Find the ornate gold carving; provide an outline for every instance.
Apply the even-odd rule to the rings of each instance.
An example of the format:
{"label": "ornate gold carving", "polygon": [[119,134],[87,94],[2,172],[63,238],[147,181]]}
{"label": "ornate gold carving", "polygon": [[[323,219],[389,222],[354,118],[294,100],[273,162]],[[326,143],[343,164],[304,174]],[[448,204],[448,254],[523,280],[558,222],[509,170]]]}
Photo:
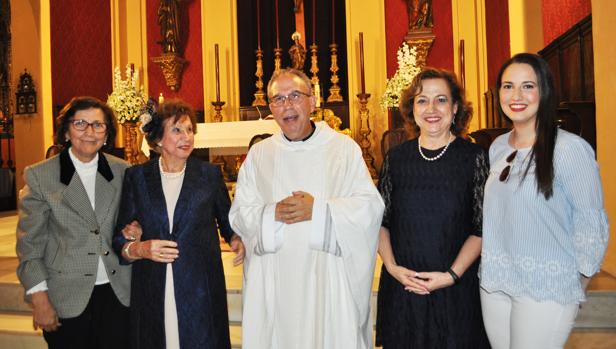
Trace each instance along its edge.
{"label": "ornate gold carving", "polygon": [[275,48],[274,51],[274,71],[276,72],[280,70],[281,70],[281,63],[282,51],[284,51],[280,48]]}
{"label": "ornate gold carving", "polygon": [[359,113],[360,115],[360,128],[359,132],[360,136],[360,141],[358,142],[362,151],[362,156],[366,164],[370,174],[372,178],[377,178],[377,174],[376,169],[374,163],[375,162],[374,158],[370,153],[371,143],[369,137],[371,132],[369,120],[369,110],[367,107],[368,100],[371,94],[367,93],[360,93],[356,95],[359,99],[360,107]]}
{"label": "ornate gold carving", "polygon": [[143,140],[143,136],[138,130],[141,123],[130,122],[126,122],[122,124],[123,129],[124,141],[124,151],[126,160],[131,164],[139,164],[145,162],[147,158],[140,149],[141,143]]}
{"label": "ornate gold carving", "polygon": [[211,103],[214,107],[215,113],[212,119],[215,122],[222,122],[223,117],[221,112],[222,108],[225,104],[225,102],[223,101],[212,101]]}
{"label": "ornate gold carving", "polygon": [[340,102],[344,100],[340,94],[341,89],[338,84],[339,80],[337,73],[339,69],[337,62],[337,44],[334,43],[329,45],[331,53],[331,65],[329,70],[333,73],[330,79],[332,85],[329,90],[330,94],[328,98],[327,97],[327,102]]}
{"label": "ornate gold carving", "polygon": [[255,85],[257,90],[254,94],[255,98],[252,103],[252,106],[266,106],[267,104],[265,98],[265,94],[263,89],[264,85],[262,78],[263,76],[263,52],[260,48],[255,51],[257,57],[256,64],[256,70],[255,75],[257,78]]}
{"label": "ornate gold carving", "polygon": [[416,55],[417,63],[419,67],[424,67],[426,64],[427,57],[430,49],[435,39],[435,35],[430,32],[425,32],[421,33],[415,33],[409,34],[405,37],[405,41],[409,44],[410,47],[416,47]]}
{"label": "ornate gold carving", "polygon": [[341,130],[340,127],[343,121],[338,117],[335,114],[331,109],[323,108],[325,109],[317,108],[314,113],[313,121],[324,121],[334,130],[347,136],[351,137],[352,133],[351,129],[348,128]]}
{"label": "ornate gold carving", "polygon": [[182,74],[185,64],[186,66],[187,61],[178,55],[174,53],[166,53],[161,56],[152,58],[153,62],[158,64],[161,68],[167,85],[173,92],[179,90],[181,84]]}
{"label": "ornate gold carving", "polygon": [[317,55],[318,47],[316,44],[314,44],[310,46],[311,56],[311,65],[310,72],[312,73],[311,82],[313,86],[319,84],[319,79],[317,75],[319,71],[318,64],[318,59]]}

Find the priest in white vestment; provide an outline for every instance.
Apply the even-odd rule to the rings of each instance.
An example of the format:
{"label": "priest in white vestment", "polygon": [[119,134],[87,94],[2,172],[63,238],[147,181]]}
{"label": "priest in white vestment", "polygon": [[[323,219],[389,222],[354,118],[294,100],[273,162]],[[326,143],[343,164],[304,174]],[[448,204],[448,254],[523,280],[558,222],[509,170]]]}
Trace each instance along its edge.
{"label": "priest in white vestment", "polygon": [[282,131],[252,147],[240,171],[230,217],[232,228],[245,242],[247,253],[244,265],[242,345],[244,349],[356,349],[373,348],[373,326],[370,316],[370,300],[379,230],[384,204],[370,177],[358,146],[350,137],[337,133],[324,122],[312,123],[309,118],[316,104],[308,78],[301,71],[286,69],[274,74],[268,87],[270,108]]}

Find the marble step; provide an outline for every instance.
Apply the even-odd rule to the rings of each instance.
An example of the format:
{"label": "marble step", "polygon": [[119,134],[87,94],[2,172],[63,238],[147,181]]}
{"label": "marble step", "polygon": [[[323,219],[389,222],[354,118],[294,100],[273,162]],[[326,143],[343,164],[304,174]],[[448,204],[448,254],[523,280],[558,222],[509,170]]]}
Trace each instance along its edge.
{"label": "marble step", "polygon": [[[0,348],[13,349],[46,349],[47,347],[40,330],[33,330],[31,316],[28,314],[20,314],[0,313]],[[600,330],[594,330],[574,329],[565,348],[566,349],[612,349],[616,347],[616,329]],[[230,335],[232,348],[237,349],[241,348],[242,338],[241,324],[230,324]]]}
{"label": "marble step", "polygon": [[[13,349],[46,349],[47,346],[40,330],[34,330],[32,326],[32,318],[30,314],[0,313],[0,348]],[[241,324],[230,324],[230,333],[232,348],[241,348]]]}

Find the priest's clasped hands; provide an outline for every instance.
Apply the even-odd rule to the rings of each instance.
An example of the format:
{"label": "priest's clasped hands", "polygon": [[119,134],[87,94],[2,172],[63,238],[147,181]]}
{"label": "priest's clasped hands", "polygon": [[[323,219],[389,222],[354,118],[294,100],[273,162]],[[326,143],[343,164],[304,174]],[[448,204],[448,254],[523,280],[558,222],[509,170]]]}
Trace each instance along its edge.
{"label": "priest's clasped hands", "polygon": [[311,194],[301,191],[294,191],[292,195],[280,201],[276,204],[275,215],[275,220],[288,224],[296,223],[313,219],[312,218],[312,214],[314,199]]}

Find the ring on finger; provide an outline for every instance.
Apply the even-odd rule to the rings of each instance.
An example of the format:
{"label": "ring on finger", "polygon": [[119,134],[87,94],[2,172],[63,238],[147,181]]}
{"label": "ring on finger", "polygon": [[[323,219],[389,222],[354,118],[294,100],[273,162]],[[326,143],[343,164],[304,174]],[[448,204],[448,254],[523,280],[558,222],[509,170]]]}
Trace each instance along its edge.
{"label": "ring on finger", "polygon": [[161,258],[165,255],[162,253],[163,252],[159,253],[159,257],[161,257]]}

